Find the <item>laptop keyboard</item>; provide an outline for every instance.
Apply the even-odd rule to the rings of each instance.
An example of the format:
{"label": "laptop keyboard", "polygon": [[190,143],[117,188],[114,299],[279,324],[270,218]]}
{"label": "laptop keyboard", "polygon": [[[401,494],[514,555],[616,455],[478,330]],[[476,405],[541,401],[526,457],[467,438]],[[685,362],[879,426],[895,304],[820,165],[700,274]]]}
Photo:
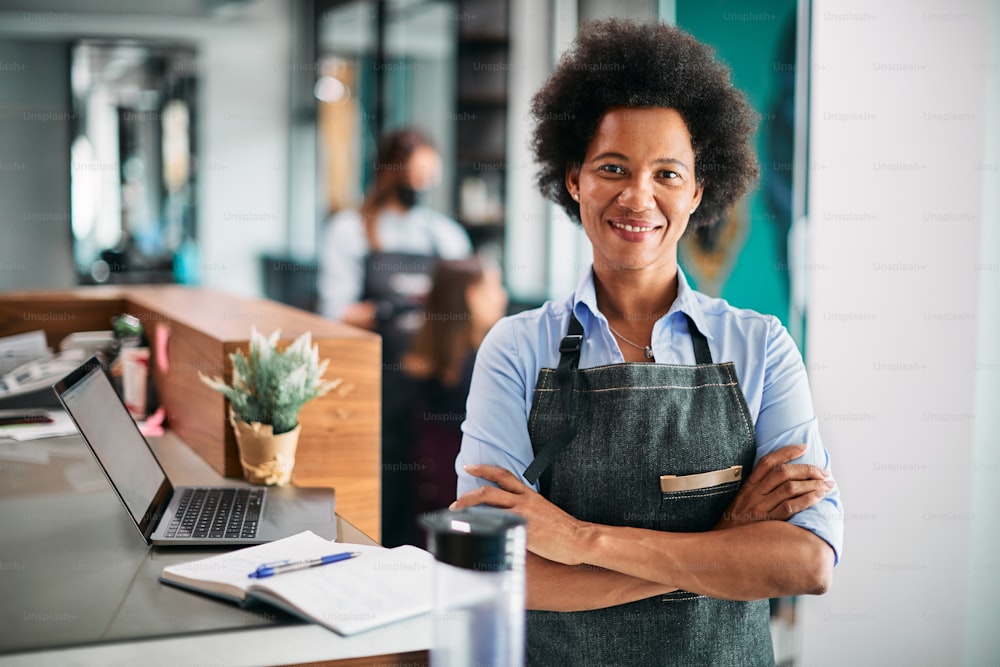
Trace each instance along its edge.
{"label": "laptop keyboard", "polygon": [[231,538],[252,538],[256,536],[262,507],[264,490],[240,488],[224,489],[210,489],[188,488],[181,490],[182,496],[179,502],[178,509],[166,532],[167,537],[220,539]]}

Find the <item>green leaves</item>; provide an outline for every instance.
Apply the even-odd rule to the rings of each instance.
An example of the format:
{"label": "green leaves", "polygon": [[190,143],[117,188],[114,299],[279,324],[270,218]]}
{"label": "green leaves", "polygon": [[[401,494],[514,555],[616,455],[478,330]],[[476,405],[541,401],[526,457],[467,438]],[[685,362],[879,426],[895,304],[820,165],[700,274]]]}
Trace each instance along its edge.
{"label": "green leaves", "polygon": [[274,331],[269,337],[265,337],[253,327],[251,333],[249,356],[238,350],[230,355],[233,368],[231,385],[227,385],[218,377],[209,377],[199,372],[201,380],[227,398],[238,420],[249,422],[259,422],[272,425],[275,435],[294,429],[298,422],[298,413],[305,403],[324,394],[340,385],[341,380],[326,381],[322,379],[330,360],[319,361],[318,345],[312,344],[310,332],[305,332],[283,350],[276,349],[281,330]]}

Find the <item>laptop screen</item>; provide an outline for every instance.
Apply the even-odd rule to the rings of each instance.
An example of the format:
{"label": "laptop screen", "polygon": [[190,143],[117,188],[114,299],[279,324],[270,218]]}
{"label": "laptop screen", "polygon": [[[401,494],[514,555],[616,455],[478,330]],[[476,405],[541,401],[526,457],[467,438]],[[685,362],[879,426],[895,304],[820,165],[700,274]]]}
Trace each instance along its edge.
{"label": "laptop screen", "polygon": [[144,533],[158,506],[169,483],[163,471],[99,362],[94,357],[54,387],[64,406],[90,447],[109,480],[136,523]]}

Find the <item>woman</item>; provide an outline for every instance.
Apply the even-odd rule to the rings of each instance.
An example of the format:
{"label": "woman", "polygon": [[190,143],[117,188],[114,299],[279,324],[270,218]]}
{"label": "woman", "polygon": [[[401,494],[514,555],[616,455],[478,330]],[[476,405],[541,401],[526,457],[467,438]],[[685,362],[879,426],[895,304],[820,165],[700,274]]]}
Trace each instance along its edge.
{"label": "woman", "polygon": [[750,144],[756,116],[710,49],[676,28],[611,20],[587,24],[533,102],[540,189],[582,225],[593,247],[593,263],[572,296],[499,321],[485,339],[477,356],[457,470],[460,508],[483,503],[512,510],[528,518],[528,661],[537,665],[773,664],[767,597],[825,592],[842,542],[842,511],[819,435],[804,367],[793,341],[776,318],[737,308],[692,290],[677,265],[677,244],[683,233],[716,220],[753,185],[758,169]]}
{"label": "woman", "polygon": [[457,259],[469,256],[472,246],[463,228],[456,222],[418,203],[420,193],[434,185],[439,178],[440,159],[429,141],[415,129],[402,129],[384,137],[377,149],[374,183],[359,211],[347,210],[339,212],[329,222],[320,259],[319,290],[323,315],[378,332],[382,337],[383,364],[382,385],[382,543],[389,547],[404,543],[411,530],[410,513],[412,474],[406,467],[411,442],[407,427],[410,410],[411,382],[399,369],[400,361],[420,324],[423,299],[430,286],[430,273],[436,259]]}
{"label": "woman", "polygon": [[438,182],[440,171],[440,158],[428,139],[415,129],[407,128],[390,133],[380,141],[375,162],[375,180],[359,211],[345,210],[336,214],[329,222],[320,256],[319,288],[322,312],[326,317],[383,333],[386,361],[394,362],[406,350],[419,317],[419,305],[429,286],[429,275],[434,258],[459,259],[470,255],[471,245],[465,230],[456,222],[418,203],[419,196]]}
{"label": "woman", "polygon": [[403,368],[415,381],[413,420],[415,430],[412,462],[415,478],[414,518],[422,513],[447,507],[455,498],[456,478],[454,463],[461,441],[460,425],[463,420],[473,364],[477,351],[488,330],[505,314],[507,299],[499,269],[474,256],[464,260],[440,261],[435,268],[432,287],[425,303],[423,325],[416,335],[411,351],[403,359]]}

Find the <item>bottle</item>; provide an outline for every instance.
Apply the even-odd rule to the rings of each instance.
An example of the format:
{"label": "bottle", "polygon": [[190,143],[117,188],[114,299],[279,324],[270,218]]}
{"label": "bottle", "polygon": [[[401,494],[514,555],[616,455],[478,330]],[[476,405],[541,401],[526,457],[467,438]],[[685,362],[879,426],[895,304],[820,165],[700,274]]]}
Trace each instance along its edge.
{"label": "bottle", "polygon": [[137,420],[144,420],[151,411],[150,391],[152,386],[149,380],[150,370],[150,348],[144,345],[144,329],[140,319],[132,314],[124,313],[112,319],[112,326],[118,347],[118,355],[112,365],[112,376],[120,379],[120,385],[116,385],[131,416]]}
{"label": "bottle", "polygon": [[493,667],[519,667],[524,664],[525,636],[525,566],[526,532],[524,519],[514,513],[489,507],[475,507],[457,511],[441,510],[423,515],[420,521],[427,534],[427,549],[435,558],[433,577],[434,587],[433,645],[431,651],[431,667],[467,667],[471,665],[489,665]]}

